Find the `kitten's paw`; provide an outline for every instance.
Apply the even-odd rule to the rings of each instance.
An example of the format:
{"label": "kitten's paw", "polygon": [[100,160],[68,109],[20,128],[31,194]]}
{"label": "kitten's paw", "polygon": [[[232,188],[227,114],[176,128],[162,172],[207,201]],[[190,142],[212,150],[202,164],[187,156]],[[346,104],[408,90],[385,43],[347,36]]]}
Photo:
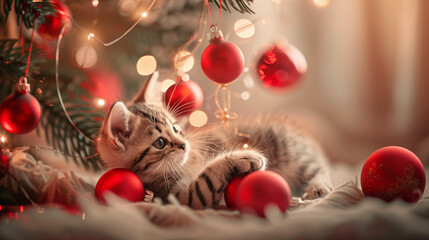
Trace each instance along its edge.
{"label": "kitten's paw", "polygon": [[266,168],[267,159],[261,154],[257,152],[249,150],[250,151],[243,151],[232,154],[230,159],[234,162],[233,163],[238,169],[241,175],[242,174],[249,173],[255,171],[261,170],[265,170]]}
{"label": "kitten's paw", "polygon": [[307,200],[314,199],[326,196],[327,194],[331,192],[333,188],[332,187],[330,184],[328,184],[320,182],[311,182],[307,188],[302,196],[302,199]]}

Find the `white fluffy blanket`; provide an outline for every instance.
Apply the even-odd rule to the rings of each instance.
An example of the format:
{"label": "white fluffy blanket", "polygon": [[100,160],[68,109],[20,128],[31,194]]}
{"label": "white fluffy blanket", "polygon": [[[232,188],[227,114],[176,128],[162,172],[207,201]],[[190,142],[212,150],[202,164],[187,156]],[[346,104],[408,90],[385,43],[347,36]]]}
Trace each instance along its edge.
{"label": "white fluffy blanket", "polygon": [[114,196],[109,197],[109,206],[101,206],[89,200],[82,203],[84,214],[71,215],[64,211],[56,208],[35,209],[29,214],[29,218],[21,221],[9,221],[3,217],[0,226],[0,239],[146,239],[257,239],[429,239],[429,198],[427,194],[416,204],[407,204],[401,201],[389,203],[376,199],[364,198],[355,181],[351,181],[337,187],[331,194],[317,202],[304,206],[289,209],[286,215],[279,214],[274,208],[269,210],[267,219],[261,219],[256,217],[223,210],[213,210],[193,211],[187,207],[176,204],[173,197],[172,204],[166,205],[155,203],[125,203]]}

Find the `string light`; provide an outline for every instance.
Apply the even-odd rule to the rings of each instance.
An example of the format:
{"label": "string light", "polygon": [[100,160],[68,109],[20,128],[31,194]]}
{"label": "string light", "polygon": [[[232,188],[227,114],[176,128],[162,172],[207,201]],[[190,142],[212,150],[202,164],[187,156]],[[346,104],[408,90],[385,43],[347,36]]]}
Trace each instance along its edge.
{"label": "string light", "polygon": [[146,76],[151,74],[156,70],[157,64],[156,60],[153,56],[149,55],[144,55],[146,56],[142,56],[138,61],[136,66],[138,74],[141,75]]}
{"label": "string light", "polygon": [[92,3],[93,7],[98,7],[99,3],[99,0],[92,0]]}
{"label": "string light", "polygon": [[238,36],[241,38],[248,38],[252,37],[255,33],[255,27],[253,23],[250,20],[246,19],[240,19],[236,21],[234,25],[234,30],[237,36]]}
{"label": "string light", "polygon": [[106,103],[104,99],[100,98],[98,98],[97,101],[96,100],[98,106],[101,107],[105,106]]}
{"label": "string light", "polygon": [[197,111],[192,112],[189,118],[189,121],[192,126],[196,127],[200,127],[204,126],[207,122],[208,118],[206,113],[200,110],[195,110]]}
{"label": "string light", "polygon": [[147,12],[143,12],[142,15],[143,18],[146,18],[147,16]]}
{"label": "string light", "polygon": [[5,136],[3,134],[0,138],[0,141],[3,143],[5,143],[7,140]]}
{"label": "string light", "polygon": [[243,143],[243,148],[247,149],[249,146],[246,142],[244,145]]}
{"label": "string light", "polygon": [[313,0],[314,5],[319,8],[323,8],[328,6],[330,2],[329,0]]}
{"label": "string light", "polygon": [[88,41],[89,40],[93,39],[95,35],[93,33],[89,33],[88,37]]}

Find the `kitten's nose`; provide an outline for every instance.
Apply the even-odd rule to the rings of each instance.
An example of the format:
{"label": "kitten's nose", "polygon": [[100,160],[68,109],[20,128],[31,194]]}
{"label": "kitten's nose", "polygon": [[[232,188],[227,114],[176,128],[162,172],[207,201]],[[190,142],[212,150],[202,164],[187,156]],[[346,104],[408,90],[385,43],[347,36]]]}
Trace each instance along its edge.
{"label": "kitten's nose", "polygon": [[185,143],[180,145],[179,144],[178,148],[184,150],[186,149],[186,144]]}

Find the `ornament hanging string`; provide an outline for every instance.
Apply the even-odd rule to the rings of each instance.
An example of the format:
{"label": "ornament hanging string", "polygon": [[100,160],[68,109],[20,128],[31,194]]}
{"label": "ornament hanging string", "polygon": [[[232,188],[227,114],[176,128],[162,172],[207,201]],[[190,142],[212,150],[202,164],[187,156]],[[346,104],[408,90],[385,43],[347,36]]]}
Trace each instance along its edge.
{"label": "ornament hanging string", "polygon": [[217,23],[218,24],[212,24],[211,11],[210,6],[207,1],[209,0],[204,0],[206,1],[208,5],[208,9],[209,21],[210,27],[214,26],[218,26],[220,24],[222,16],[222,0],[219,0],[219,10],[220,8],[219,13],[219,19]]}
{"label": "ornament hanging string", "polygon": [[25,72],[24,78],[26,78],[28,74],[29,68],[31,57],[32,48],[34,39],[34,35],[36,24],[37,17],[35,17],[33,23],[33,27],[31,37],[29,51],[28,55],[27,64]]}

